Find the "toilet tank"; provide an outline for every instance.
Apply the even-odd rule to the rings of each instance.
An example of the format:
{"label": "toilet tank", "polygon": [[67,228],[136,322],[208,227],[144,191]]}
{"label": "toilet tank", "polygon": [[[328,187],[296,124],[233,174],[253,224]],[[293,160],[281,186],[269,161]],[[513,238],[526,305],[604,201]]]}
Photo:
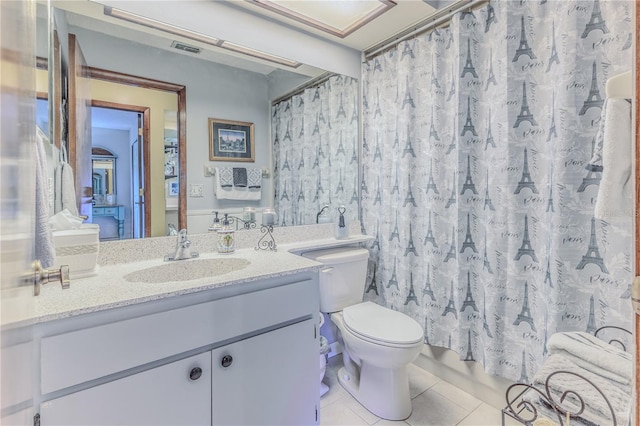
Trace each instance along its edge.
{"label": "toilet tank", "polygon": [[314,251],[305,253],[302,255],[325,265],[320,271],[319,278],[320,311],[327,313],[340,311],[345,307],[362,302],[366,280],[367,269],[369,253],[366,249],[350,247],[344,247]]}

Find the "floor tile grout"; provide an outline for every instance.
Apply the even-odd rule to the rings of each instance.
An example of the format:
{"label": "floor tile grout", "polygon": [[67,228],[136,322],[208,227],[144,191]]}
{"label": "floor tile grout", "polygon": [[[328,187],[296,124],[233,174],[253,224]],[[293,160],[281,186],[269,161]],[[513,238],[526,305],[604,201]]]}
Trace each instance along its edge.
{"label": "floor tile grout", "polygon": [[[454,425],[466,425],[473,424],[474,414],[486,417],[484,409],[478,412],[483,402],[472,395],[429,373],[421,377],[419,372],[413,377],[412,390],[421,392],[411,398],[415,413],[415,404],[423,402],[415,401],[420,395],[423,399],[429,399],[429,395],[423,395],[430,390],[432,395],[437,395],[455,406],[459,415],[465,415]],[[321,413],[321,424],[328,426],[347,426],[351,424],[360,422],[364,425],[376,425],[385,420],[368,411],[371,416],[363,416],[360,411],[353,408],[352,404],[360,404],[354,397],[342,388],[337,390],[340,394],[333,396],[333,400],[320,407],[321,412],[331,408],[333,415],[327,420],[332,423],[323,422]],[[327,365],[327,374],[324,381],[332,388],[341,387],[337,379],[336,375],[341,363],[336,360]],[[460,401],[452,398],[456,389],[474,399],[471,408],[460,405]],[[404,420],[399,422],[397,426],[413,426],[408,422]],[[340,414],[336,417],[336,413],[349,413],[344,419],[340,419]],[[435,387],[442,383],[447,384],[439,388]],[[487,404],[487,408],[494,409],[495,408]],[[481,421],[486,419],[479,418],[476,420]],[[427,386],[424,390],[421,386]],[[347,420],[351,415],[351,421]],[[414,421],[420,421],[417,417]],[[362,410],[367,410],[363,406]]]}
{"label": "floor tile grout", "polygon": [[473,414],[479,407],[479,406],[469,412],[466,416],[457,423],[456,426],[461,424],[462,423],[468,418],[470,418]]}

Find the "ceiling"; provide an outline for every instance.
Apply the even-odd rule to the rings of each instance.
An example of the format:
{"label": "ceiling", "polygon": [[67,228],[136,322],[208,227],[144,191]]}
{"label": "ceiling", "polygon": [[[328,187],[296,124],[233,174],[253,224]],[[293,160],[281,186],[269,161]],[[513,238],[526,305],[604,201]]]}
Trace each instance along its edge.
{"label": "ceiling", "polygon": [[[229,6],[241,9],[247,12],[273,20],[287,26],[292,27],[345,46],[361,51],[389,38],[398,33],[424,20],[437,11],[436,7],[442,7],[455,1],[453,0],[393,0],[394,5],[377,17],[343,38],[333,35],[309,25],[260,6],[251,0],[227,1]],[[324,4],[345,2],[343,0],[319,0],[315,2]],[[379,0],[365,0],[375,3],[383,3]],[[304,0],[291,0],[291,3],[304,2]],[[278,3],[289,3],[285,1]]]}
{"label": "ceiling", "polygon": [[[103,5],[98,1],[56,0],[53,6],[67,11],[67,18],[70,26],[83,28],[166,50],[181,54],[194,55],[174,49],[170,46],[176,40],[203,49],[197,58],[267,75],[277,70],[314,77],[321,74],[325,71],[305,64],[294,69],[208,45],[150,28],[113,18],[105,15]],[[364,50],[426,19],[438,10],[433,6],[440,7],[455,0],[359,0],[377,4],[390,3],[391,7],[375,18],[344,37],[333,35],[312,26],[262,7],[251,0],[224,1],[226,6],[277,24],[304,32],[313,36],[360,51]],[[349,0],[316,0],[315,2],[325,4],[345,2]],[[278,1],[281,4],[305,2],[305,0]]]}

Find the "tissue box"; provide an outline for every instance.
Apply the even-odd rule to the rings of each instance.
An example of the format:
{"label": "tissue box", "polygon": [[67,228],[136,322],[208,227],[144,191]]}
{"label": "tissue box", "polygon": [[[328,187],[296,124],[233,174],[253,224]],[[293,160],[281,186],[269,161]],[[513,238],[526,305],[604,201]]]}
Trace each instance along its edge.
{"label": "tissue box", "polygon": [[56,256],[54,267],[58,268],[62,265],[68,265],[71,279],[81,278],[95,274],[97,261],[99,250],[99,225],[95,224],[82,224],[80,228],[68,230],[53,231],[53,240],[55,248]]}

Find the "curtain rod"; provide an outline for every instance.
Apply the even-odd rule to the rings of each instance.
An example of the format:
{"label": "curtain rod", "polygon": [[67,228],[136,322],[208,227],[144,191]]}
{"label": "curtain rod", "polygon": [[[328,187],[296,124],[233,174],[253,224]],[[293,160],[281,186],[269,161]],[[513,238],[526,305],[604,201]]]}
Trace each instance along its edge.
{"label": "curtain rod", "polygon": [[321,84],[328,80],[331,77],[338,74],[331,72],[327,71],[319,76],[312,79],[295,88],[290,92],[272,101],[271,105],[273,106],[285,100],[294,96],[303,93],[307,89],[313,86],[316,86]]}
{"label": "curtain rod", "polygon": [[457,13],[484,5],[490,0],[459,0],[450,6],[437,12],[429,17],[383,41],[365,50],[363,55],[366,61],[388,49],[395,47],[401,42],[436,28],[447,22]]}

